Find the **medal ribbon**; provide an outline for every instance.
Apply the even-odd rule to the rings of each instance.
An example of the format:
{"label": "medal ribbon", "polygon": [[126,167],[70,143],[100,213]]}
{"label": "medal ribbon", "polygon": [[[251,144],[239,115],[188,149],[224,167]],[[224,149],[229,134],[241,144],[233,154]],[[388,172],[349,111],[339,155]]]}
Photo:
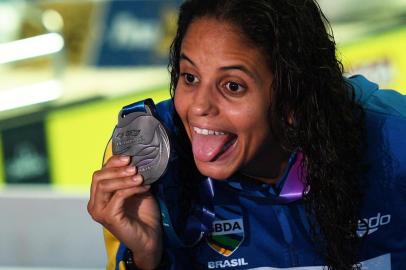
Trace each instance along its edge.
{"label": "medal ribbon", "polygon": [[150,104],[152,101],[151,99],[147,99],[137,102],[133,103],[123,107],[122,110],[122,117],[123,117],[128,114],[135,112],[146,112],[145,106]]}
{"label": "medal ribbon", "polygon": [[[170,245],[177,248],[194,246],[196,244],[202,239],[205,234],[211,231],[213,220],[214,222],[215,216],[213,203],[214,193],[212,178],[206,178],[199,183],[199,201],[195,204],[192,207],[191,213],[187,219],[184,231],[180,234],[176,233],[170,217],[169,211],[162,197],[157,195],[157,198],[161,212],[162,223],[164,228],[165,233],[168,238]],[[158,183],[161,190],[164,186]],[[162,190],[159,193],[163,195]]]}

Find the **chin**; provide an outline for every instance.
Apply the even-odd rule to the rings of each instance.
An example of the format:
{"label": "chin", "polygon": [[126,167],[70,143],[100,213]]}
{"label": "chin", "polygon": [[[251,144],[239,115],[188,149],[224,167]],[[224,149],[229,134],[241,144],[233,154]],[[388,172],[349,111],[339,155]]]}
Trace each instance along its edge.
{"label": "chin", "polygon": [[195,161],[198,169],[201,174],[216,180],[225,180],[232,176],[235,172],[234,170],[226,169],[222,166],[217,166],[213,164],[208,164],[206,163],[202,164],[201,162]]}

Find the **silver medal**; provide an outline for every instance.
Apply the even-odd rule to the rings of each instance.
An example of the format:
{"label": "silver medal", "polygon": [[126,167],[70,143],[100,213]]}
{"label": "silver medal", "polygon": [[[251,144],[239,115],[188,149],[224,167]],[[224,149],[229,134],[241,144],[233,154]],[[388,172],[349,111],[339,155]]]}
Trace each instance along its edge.
{"label": "silver medal", "polygon": [[114,155],[126,155],[131,156],[131,163],[137,167],[139,172],[143,177],[145,185],[153,183],[163,175],[167,167],[170,153],[170,143],[168,135],[165,129],[158,119],[154,117],[149,107],[145,106],[147,112],[135,112],[122,116],[121,110],[118,117],[118,123],[113,133],[112,140],[112,149]]}

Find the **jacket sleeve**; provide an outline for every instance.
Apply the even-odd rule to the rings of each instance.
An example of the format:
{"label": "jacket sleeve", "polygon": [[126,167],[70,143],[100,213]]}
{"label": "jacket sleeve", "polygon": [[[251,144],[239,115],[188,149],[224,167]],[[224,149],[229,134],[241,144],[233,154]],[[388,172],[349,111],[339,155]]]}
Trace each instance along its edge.
{"label": "jacket sleeve", "polygon": [[406,117],[406,96],[396,91],[388,89],[380,89],[378,85],[374,83],[369,81],[361,75],[356,75],[347,79],[354,88],[356,97],[359,103],[363,106],[365,110],[371,111],[392,116]]}
{"label": "jacket sleeve", "polygon": [[107,262],[106,269],[109,270],[124,270],[126,269],[123,261],[121,260],[124,259],[120,256],[120,252],[119,252],[121,244],[119,240],[106,229],[104,228],[103,230],[105,245],[107,257]]}

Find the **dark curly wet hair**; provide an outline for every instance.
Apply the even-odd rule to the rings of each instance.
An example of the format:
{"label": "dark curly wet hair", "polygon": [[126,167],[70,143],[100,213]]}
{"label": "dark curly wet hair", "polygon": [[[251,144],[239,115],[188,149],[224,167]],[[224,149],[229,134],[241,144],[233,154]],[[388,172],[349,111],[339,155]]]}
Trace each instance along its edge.
{"label": "dark curly wet hair", "polygon": [[[232,24],[242,30],[246,37],[263,52],[273,73],[272,131],[283,147],[290,151],[299,148],[303,151],[305,158],[302,165],[307,170],[306,185],[311,187],[310,192],[304,196],[304,202],[312,231],[312,238],[318,251],[322,254],[329,269],[341,270],[358,269],[357,259],[359,240],[356,234],[358,210],[361,196],[360,190],[360,175],[363,129],[363,110],[355,101],[353,89],[343,77],[343,68],[341,62],[337,60],[335,44],[330,25],[316,2],[312,0],[191,0],[183,3],[180,9],[177,33],[171,47],[169,68],[171,76],[171,93],[173,98],[179,77],[179,61],[182,42],[189,25],[198,18],[209,17]],[[180,132],[178,139],[188,156],[191,152],[182,125],[175,115]],[[184,162],[193,163],[190,158]]]}

